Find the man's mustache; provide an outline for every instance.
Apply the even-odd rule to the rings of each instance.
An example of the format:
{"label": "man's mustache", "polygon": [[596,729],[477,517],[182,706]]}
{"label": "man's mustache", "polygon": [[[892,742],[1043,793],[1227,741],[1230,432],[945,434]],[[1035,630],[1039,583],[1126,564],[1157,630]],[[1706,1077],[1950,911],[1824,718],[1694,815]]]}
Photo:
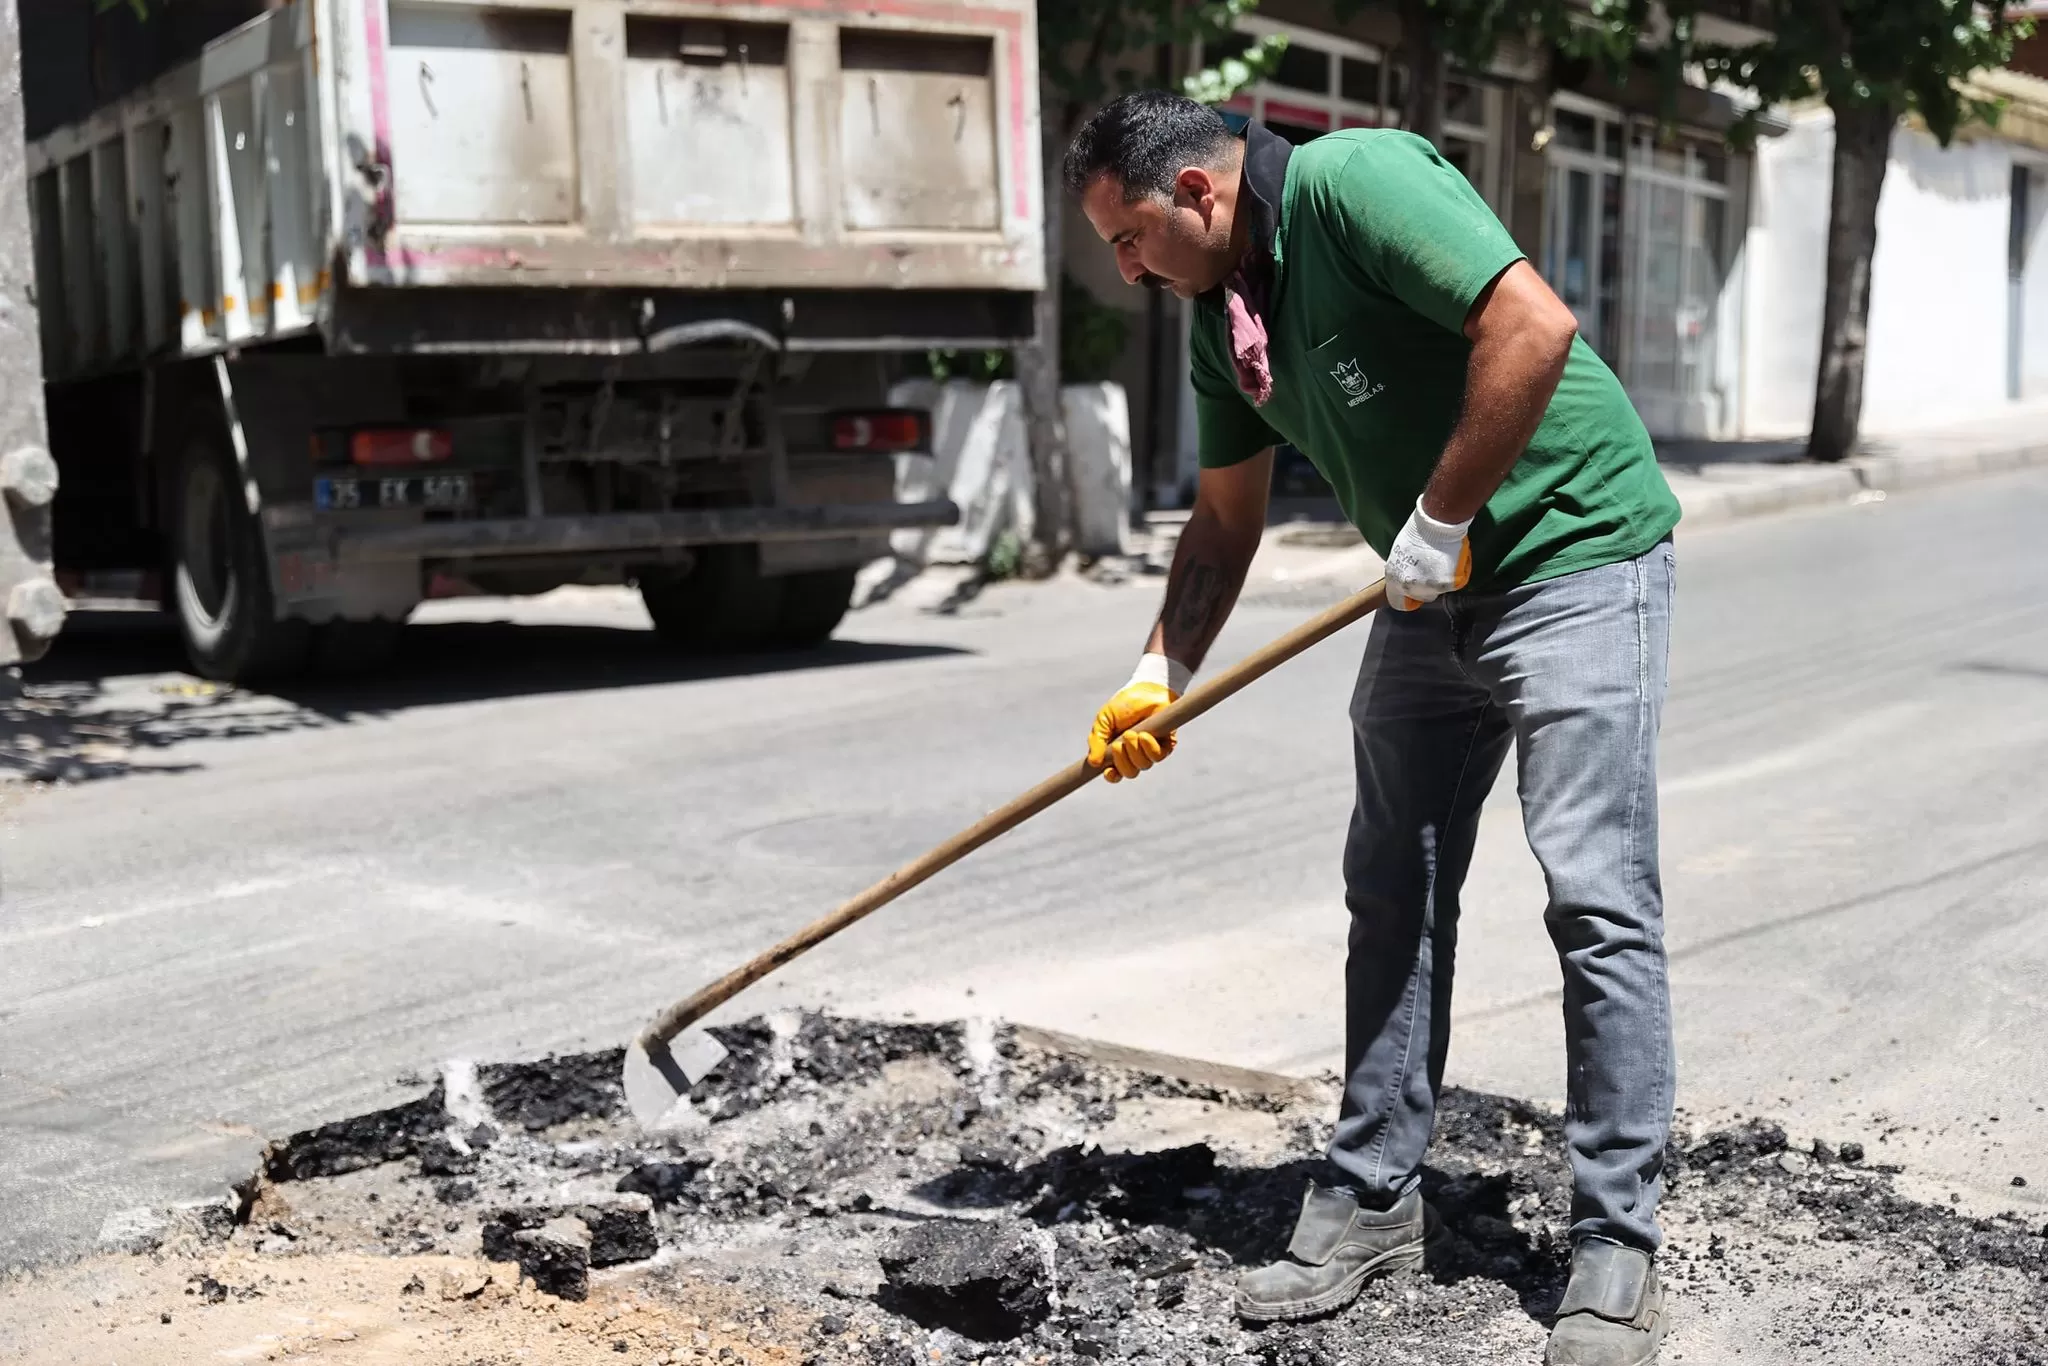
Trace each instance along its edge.
{"label": "man's mustache", "polygon": [[1154,290],[1164,290],[1170,287],[1171,282],[1160,276],[1146,271],[1141,275],[1138,282],[1143,287]]}

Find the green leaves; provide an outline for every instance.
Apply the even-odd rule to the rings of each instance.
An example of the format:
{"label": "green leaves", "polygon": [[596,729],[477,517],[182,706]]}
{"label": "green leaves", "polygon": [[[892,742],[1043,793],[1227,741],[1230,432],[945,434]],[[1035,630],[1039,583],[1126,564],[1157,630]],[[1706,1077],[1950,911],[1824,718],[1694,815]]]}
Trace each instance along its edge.
{"label": "green leaves", "polygon": [[1262,38],[1242,47],[1242,35],[1233,35],[1237,19],[1255,9],[1258,0],[1103,0],[1039,0],[1038,17],[1041,79],[1062,110],[1074,111],[1126,91],[1160,84],[1154,59],[1161,47],[1229,42],[1230,54],[1210,67],[1184,79],[1180,87],[1191,97],[1211,104],[1224,100],[1271,72],[1285,46],[1285,38]]}
{"label": "green leaves", "polygon": [[[2008,62],[2014,41],[2032,31],[2030,20],[2009,18],[2002,7],[1986,7],[1973,0],[1772,0],[1765,6],[1773,36],[1754,44],[1738,45],[1693,42],[1694,21],[1705,0],[1670,0],[1675,22],[1671,44],[1679,61],[1693,65],[1710,81],[1724,80],[1757,96],[1760,106],[1822,98],[1833,108],[1875,108],[1919,114],[1932,134],[1944,145],[1970,120],[1996,121],[1998,103],[1967,96],[1958,84],[1974,72]],[[1753,138],[1756,113],[1751,112],[1736,134]]]}
{"label": "green leaves", "polygon": [[1217,104],[1229,100],[1241,90],[1263,78],[1274,70],[1287,46],[1285,35],[1267,35],[1258,39],[1246,49],[1184,79],[1181,88],[1185,96],[1206,104]]}

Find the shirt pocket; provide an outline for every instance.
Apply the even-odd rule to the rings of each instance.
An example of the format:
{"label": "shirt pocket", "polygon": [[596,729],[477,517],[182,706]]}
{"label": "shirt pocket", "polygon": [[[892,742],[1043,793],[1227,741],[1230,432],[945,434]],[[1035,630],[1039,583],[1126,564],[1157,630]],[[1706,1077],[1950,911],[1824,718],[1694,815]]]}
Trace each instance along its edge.
{"label": "shirt pocket", "polygon": [[1334,330],[1326,339],[1312,344],[1305,358],[1306,386],[1314,396],[1318,408],[1330,418],[1351,425],[1374,416],[1364,410],[1385,397],[1388,380],[1386,362],[1373,328],[1357,324]]}

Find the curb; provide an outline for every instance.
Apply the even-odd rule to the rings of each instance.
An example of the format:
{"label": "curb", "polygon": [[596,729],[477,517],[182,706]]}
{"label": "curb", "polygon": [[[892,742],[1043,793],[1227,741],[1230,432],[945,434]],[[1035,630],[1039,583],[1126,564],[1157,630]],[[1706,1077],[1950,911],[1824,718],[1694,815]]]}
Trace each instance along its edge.
{"label": "curb", "polygon": [[1151,1050],[1009,1021],[1011,1036],[1018,1044],[1100,1065],[1163,1077],[1191,1085],[1238,1092],[1274,1101],[1324,1103],[1334,1098],[1334,1084],[1326,1079],[1294,1076]]}
{"label": "curb", "polygon": [[[1725,525],[1778,512],[1843,503],[1861,493],[1918,489],[1982,476],[2048,466],[2048,438],[2015,445],[1998,445],[1939,453],[1911,455],[1880,450],[1853,457],[1835,465],[1784,464],[1764,481],[1729,481],[1725,486],[1676,490],[1682,510],[1679,532]],[[1245,606],[1297,608],[1328,606],[1354,591],[1370,549],[1336,552],[1343,560],[1321,565],[1315,573],[1280,582],[1247,583],[1238,601]]]}
{"label": "curb", "polygon": [[1782,476],[1761,486],[1737,485],[1680,495],[1683,526],[1716,525],[1769,513],[1845,501],[1861,492],[1914,489],[1980,476],[2048,465],[2048,441],[1928,455],[1908,455],[1879,452],[1853,457],[1835,466],[1785,466]]}

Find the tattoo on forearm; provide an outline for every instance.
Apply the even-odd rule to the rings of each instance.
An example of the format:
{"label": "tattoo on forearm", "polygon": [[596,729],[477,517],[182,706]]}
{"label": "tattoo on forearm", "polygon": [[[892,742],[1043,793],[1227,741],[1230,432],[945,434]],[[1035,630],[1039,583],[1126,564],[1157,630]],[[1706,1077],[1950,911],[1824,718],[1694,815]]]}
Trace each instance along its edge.
{"label": "tattoo on forearm", "polygon": [[1189,565],[1188,573],[1165,624],[1165,639],[1170,656],[1184,660],[1188,657],[1177,650],[1198,652],[1205,646],[1223,595],[1225,580],[1217,566],[1205,562]]}

